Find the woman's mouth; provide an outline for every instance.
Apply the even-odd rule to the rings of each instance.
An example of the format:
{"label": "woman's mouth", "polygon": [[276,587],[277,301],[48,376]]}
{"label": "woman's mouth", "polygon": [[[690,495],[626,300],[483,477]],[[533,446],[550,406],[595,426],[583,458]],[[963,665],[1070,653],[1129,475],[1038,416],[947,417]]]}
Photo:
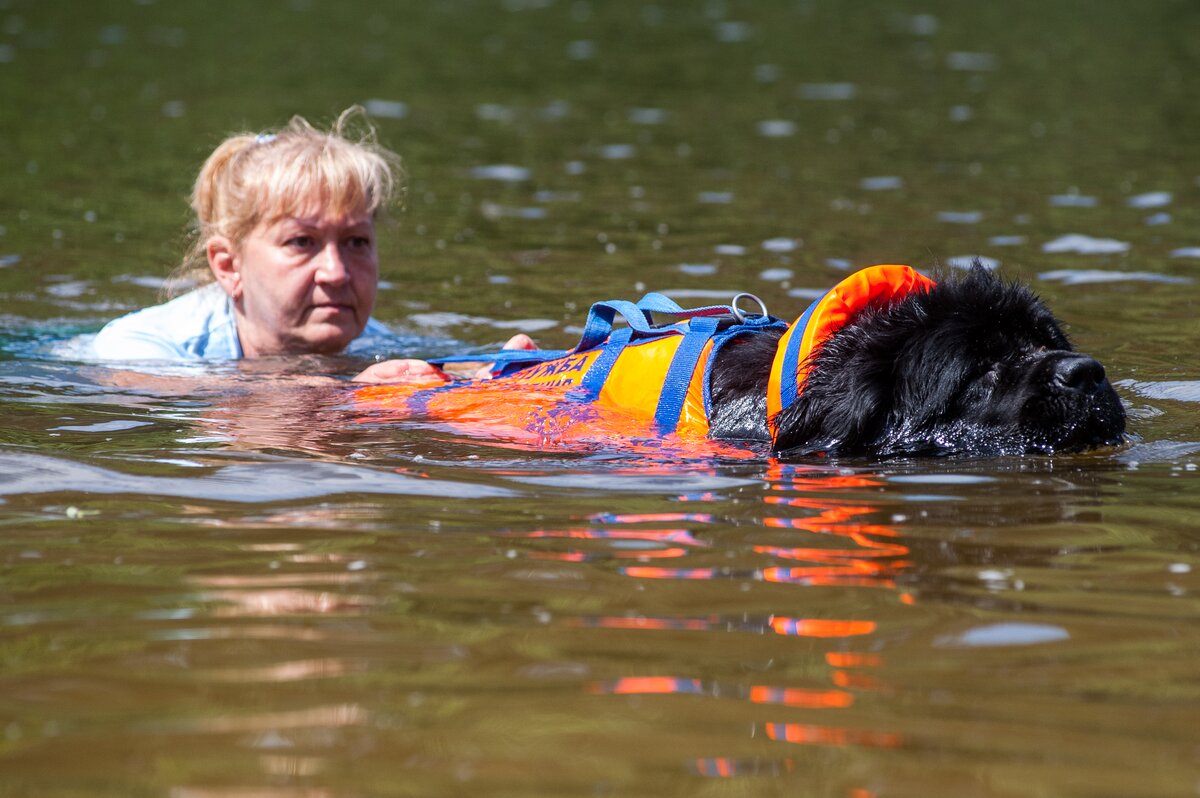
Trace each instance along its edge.
{"label": "woman's mouth", "polygon": [[319,302],[311,305],[311,312],[315,314],[322,315],[354,314],[354,306],[348,303],[330,302]]}

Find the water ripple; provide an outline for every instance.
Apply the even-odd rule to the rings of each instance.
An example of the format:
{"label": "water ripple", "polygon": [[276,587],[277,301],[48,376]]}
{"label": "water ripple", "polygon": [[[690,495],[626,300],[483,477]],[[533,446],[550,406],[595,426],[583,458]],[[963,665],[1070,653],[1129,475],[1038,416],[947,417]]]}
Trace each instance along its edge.
{"label": "water ripple", "polygon": [[579,490],[606,492],[661,494],[684,493],[722,490],[758,484],[755,480],[717,476],[701,473],[694,474],[682,473],[647,474],[606,474],[602,473],[584,474],[565,473],[563,474],[512,477],[512,479],[523,484]]}
{"label": "water ripple", "polygon": [[1130,249],[1129,243],[1113,239],[1096,238],[1081,234],[1067,234],[1044,244],[1042,248],[1045,253],[1109,254],[1122,253]]}
{"label": "water ripple", "polygon": [[1132,381],[1123,382],[1122,386],[1145,398],[1152,399],[1162,399],[1179,401],[1200,402],[1200,381],[1194,380],[1190,381],[1148,381],[1144,382]]}
{"label": "water ripple", "polygon": [[1151,272],[1132,272],[1097,270],[1056,270],[1039,273],[1039,279],[1051,281],[1059,281],[1066,285],[1075,285],[1132,281],[1153,282],[1168,284],[1186,284],[1192,282],[1191,278],[1170,276]]}
{"label": "water ripple", "polygon": [[1034,645],[1062,641],[1070,639],[1070,633],[1065,629],[1056,625],[1036,623],[1005,622],[975,627],[957,635],[937,637],[932,644],[936,647],[985,647]]}
{"label": "water ripple", "polygon": [[0,495],[36,494],[58,492],[167,496],[246,503],[284,501],[352,493],[479,498],[509,497],[516,494],[508,489],[413,477],[363,467],[321,462],[267,462],[238,464],[222,467],[205,476],[172,477],[129,474],[69,460],[30,454],[0,453]]}
{"label": "water ripple", "polygon": [[1144,209],[1162,207],[1170,204],[1173,200],[1173,193],[1164,191],[1155,191],[1134,196],[1127,199],[1127,205],[1130,207]]}

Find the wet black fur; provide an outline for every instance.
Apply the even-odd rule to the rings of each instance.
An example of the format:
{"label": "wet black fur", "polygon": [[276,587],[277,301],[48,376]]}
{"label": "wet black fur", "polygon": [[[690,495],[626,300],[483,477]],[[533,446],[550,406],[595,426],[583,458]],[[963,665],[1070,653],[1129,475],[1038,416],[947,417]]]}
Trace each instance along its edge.
{"label": "wet black fur", "polygon": [[[1075,351],[1055,318],[1028,287],[1007,282],[977,267],[964,274],[943,276],[931,291],[912,294],[890,306],[861,312],[816,351],[801,397],[780,414],[776,452],[785,455],[825,453],[853,455],[1006,454],[1076,451],[1122,442],[1126,415],[1099,362]],[[719,354],[712,370],[712,438],[769,441],[765,418],[768,375],[779,335],[758,333],[730,341]]]}

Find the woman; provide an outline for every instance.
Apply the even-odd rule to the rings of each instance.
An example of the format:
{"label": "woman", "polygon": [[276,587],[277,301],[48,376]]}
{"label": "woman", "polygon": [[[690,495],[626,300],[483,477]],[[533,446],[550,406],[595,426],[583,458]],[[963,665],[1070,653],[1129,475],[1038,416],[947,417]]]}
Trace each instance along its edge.
{"label": "woman", "polygon": [[[97,357],[107,360],[215,360],[301,353],[337,353],[361,337],[388,333],[370,316],[376,297],[378,274],[375,222],[402,193],[402,169],[399,157],[376,143],[368,125],[366,136],[352,141],[346,130],[362,109],[352,108],[342,114],[330,133],[320,132],[298,115],[279,132],[230,136],[208,157],[195,183],[190,202],[195,213],[196,240],[173,281],[209,283],[163,304],[141,310],[109,322],[92,343]],[[395,361],[380,373],[425,372],[431,368],[419,361]]]}

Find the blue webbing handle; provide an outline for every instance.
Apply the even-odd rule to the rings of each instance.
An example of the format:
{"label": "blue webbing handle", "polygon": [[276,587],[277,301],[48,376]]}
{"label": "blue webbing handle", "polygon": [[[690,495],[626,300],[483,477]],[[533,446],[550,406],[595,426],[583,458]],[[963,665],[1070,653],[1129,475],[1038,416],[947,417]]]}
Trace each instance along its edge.
{"label": "blue webbing handle", "polygon": [[647,334],[653,330],[649,311],[638,308],[636,304],[623,300],[610,300],[595,303],[590,307],[580,342],[575,346],[575,351],[585,351],[601,345],[612,332],[617,314],[622,316],[631,329]]}
{"label": "blue webbing handle", "polygon": [[430,358],[428,362],[439,366],[449,363],[490,363],[490,373],[492,377],[505,376],[530,366],[557,359],[570,354],[570,350],[526,350],[510,349],[493,352],[447,356]]}
{"label": "blue webbing handle", "polygon": [[[465,362],[490,362],[492,376],[505,376],[526,367],[603,346],[615,338],[614,323],[618,314],[626,321],[628,333],[618,342],[609,358],[602,354],[589,371],[606,377],[621,350],[632,338],[635,332],[644,336],[670,334],[685,334],[695,327],[680,322],[673,325],[654,325],[651,313],[661,313],[691,319],[730,315],[732,308],[727,305],[714,305],[685,309],[665,295],[655,292],[648,292],[636,303],[623,300],[612,300],[595,303],[590,307],[580,342],[571,350],[507,350],[430,358],[428,362],[438,365]],[[604,380],[598,376],[590,382],[585,379],[585,389],[589,386],[594,398],[598,395]]]}
{"label": "blue webbing handle", "polygon": [[561,350],[539,349],[532,350],[506,349],[498,351],[441,356],[428,358],[428,362],[435,364],[463,362],[486,362],[507,363],[519,361],[540,362],[546,360],[555,359],[569,354],[572,350]]}
{"label": "blue webbing handle", "polygon": [[574,351],[583,351],[601,345],[612,332],[617,314],[621,315],[634,331],[644,334],[654,334],[666,329],[653,324],[652,313],[662,313],[681,317],[685,319],[731,314],[733,309],[727,305],[716,305],[685,309],[666,296],[655,292],[645,294],[636,304],[621,299],[594,303],[590,308],[581,339]]}
{"label": "blue webbing handle", "polygon": [[576,394],[581,401],[595,401],[599,396],[600,392],[619,356],[632,337],[633,329],[629,327],[625,327],[613,332],[603,350],[592,363],[588,371],[581,382]]}
{"label": "blue webbing handle", "polygon": [[655,414],[655,421],[660,433],[675,432],[693,374],[704,347],[717,330],[719,320],[707,317],[693,318],[673,357],[664,380]]}
{"label": "blue webbing handle", "polygon": [[733,309],[730,305],[711,305],[685,309],[665,295],[655,292],[648,292],[637,303],[638,308],[655,313],[665,313],[688,318],[731,314]]}

